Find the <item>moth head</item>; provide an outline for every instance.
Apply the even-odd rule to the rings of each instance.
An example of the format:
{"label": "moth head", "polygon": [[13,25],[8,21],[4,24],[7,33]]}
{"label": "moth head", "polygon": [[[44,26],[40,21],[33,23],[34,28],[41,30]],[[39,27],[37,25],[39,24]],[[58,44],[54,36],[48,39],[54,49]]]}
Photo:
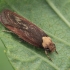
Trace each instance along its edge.
{"label": "moth head", "polygon": [[42,43],[43,48],[45,49],[45,50],[46,55],[49,51],[50,52],[56,51],[56,49],[55,45],[52,41],[50,37],[42,37],[43,42]]}

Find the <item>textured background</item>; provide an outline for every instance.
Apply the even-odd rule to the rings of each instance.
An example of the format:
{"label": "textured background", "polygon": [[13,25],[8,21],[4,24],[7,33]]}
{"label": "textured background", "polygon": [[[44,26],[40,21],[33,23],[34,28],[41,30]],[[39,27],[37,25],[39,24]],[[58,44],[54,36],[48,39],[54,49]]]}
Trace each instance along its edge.
{"label": "textured background", "polygon": [[[47,57],[44,52],[44,50],[37,48],[36,48],[33,46],[29,44],[24,41],[20,41],[22,40],[17,36],[15,34],[3,32],[1,31],[6,29],[5,28],[0,22],[0,58],[1,56],[0,65],[0,70],[66,70],[70,70],[70,0],[20,0],[22,1],[18,0],[0,0],[0,12],[1,12],[5,9],[9,9],[21,15],[22,16],[23,16],[35,24],[48,34],[52,39],[53,41],[56,45],[57,50],[59,54],[58,55],[54,52],[51,54],[48,55],[52,58],[53,62],[49,61]],[[7,62],[9,58],[10,63],[8,62],[10,64],[6,64],[8,63],[4,61],[7,60]],[[6,56],[3,51],[4,51],[5,48],[6,52]],[[4,58],[3,56],[4,54]],[[6,57],[7,55],[7,59]],[[5,69],[4,68],[5,66]]]}

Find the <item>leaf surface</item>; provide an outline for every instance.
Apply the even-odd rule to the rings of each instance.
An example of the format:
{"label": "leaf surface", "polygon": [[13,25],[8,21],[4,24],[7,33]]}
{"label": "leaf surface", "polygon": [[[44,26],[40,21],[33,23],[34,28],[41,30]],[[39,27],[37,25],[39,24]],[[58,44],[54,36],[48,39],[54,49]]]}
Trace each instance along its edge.
{"label": "leaf surface", "polygon": [[22,1],[18,0],[5,0],[0,2],[2,6],[2,8],[0,8],[0,12],[1,11],[6,8],[11,10],[17,13],[26,18],[35,24],[48,34],[52,39],[55,44],[56,44],[56,48],[58,52],[58,54],[57,54],[54,52],[48,55],[52,58],[53,61],[52,62],[48,60],[47,56],[45,55],[44,50],[40,49],[41,48],[36,48],[33,46],[24,41],[21,41],[21,40],[17,35],[10,33],[3,32],[1,31],[5,29],[3,25],[1,24],[0,23],[0,28],[1,34],[0,32],[0,37],[4,43],[7,49],[7,56],[14,68],[14,69],[19,70],[70,70],[70,41],[70,13],[69,14],[70,10],[70,1],[68,0],[52,0],[54,1],[50,0],[20,0]]}

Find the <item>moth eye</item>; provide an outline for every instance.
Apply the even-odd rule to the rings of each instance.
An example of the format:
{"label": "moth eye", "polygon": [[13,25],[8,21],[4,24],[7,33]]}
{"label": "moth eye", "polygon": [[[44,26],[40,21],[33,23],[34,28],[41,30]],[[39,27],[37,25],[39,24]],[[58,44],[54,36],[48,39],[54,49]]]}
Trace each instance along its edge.
{"label": "moth eye", "polygon": [[49,48],[45,48],[46,51],[49,52],[50,52],[50,49]]}
{"label": "moth eye", "polygon": [[49,48],[46,48],[46,50],[49,50]]}

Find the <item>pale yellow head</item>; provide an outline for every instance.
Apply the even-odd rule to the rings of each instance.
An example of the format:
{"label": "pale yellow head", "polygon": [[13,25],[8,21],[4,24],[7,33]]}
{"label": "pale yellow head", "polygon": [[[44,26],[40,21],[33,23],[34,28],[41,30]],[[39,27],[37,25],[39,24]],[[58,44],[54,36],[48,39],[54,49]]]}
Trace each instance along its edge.
{"label": "pale yellow head", "polygon": [[55,45],[52,41],[50,37],[42,37],[43,42],[42,43],[43,48],[44,48],[46,53],[56,51],[56,49]]}

